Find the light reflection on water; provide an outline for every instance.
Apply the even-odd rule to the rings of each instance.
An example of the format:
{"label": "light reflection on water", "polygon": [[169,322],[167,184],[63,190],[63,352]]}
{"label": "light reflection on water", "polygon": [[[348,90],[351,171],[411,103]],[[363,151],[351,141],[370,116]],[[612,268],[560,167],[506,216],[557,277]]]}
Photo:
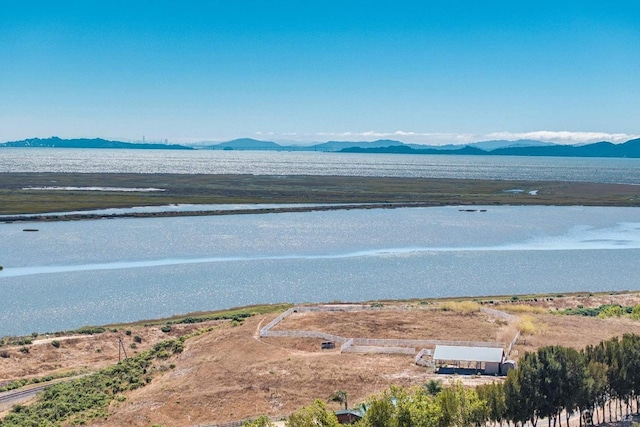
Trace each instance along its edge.
{"label": "light reflection on water", "polygon": [[640,272],[640,208],[487,207],[487,213],[459,212],[456,207],[341,211],[189,218],[154,218],[45,223],[34,224],[40,232],[23,233],[24,224],[0,224],[0,262],[5,268],[0,277],[3,304],[0,309],[0,336],[72,328],[87,324],[101,324],[169,316],[180,313],[260,303],[438,297],[443,296],[637,289]]}
{"label": "light reflection on water", "polygon": [[200,150],[189,151],[171,150],[117,150],[22,148],[1,148],[0,172],[162,173],[198,174],[311,175],[370,176],[442,178],[578,181],[640,184],[640,159],[490,156],[420,155],[294,152]]}

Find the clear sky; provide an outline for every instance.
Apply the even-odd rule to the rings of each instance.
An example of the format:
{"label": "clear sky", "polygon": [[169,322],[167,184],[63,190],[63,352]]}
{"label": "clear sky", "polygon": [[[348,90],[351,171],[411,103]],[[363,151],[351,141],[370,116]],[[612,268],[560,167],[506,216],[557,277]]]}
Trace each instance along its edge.
{"label": "clear sky", "polygon": [[456,143],[487,139],[535,138],[559,142],[620,141],[640,136],[640,2],[636,1],[396,1],[227,1],[97,0],[57,1],[2,0],[0,7],[0,142],[32,137],[100,137],[127,141],[167,139],[171,142],[219,141],[242,137],[283,141],[366,140],[393,138],[409,142]]}

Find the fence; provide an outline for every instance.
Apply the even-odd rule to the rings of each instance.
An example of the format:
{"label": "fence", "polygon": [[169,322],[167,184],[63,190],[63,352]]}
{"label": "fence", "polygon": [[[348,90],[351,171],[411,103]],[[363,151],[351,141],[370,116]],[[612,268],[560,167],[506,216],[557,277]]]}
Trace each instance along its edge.
{"label": "fence", "polygon": [[260,336],[266,336],[270,329],[277,325],[280,322],[286,317],[296,311],[295,307],[287,310],[270,322],[264,327],[260,330]]}
{"label": "fence", "polygon": [[[432,357],[433,354],[431,350],[427,349],[423,349],[416,355],[415,360],[415,364],[419,366],[426,367],[431,367],[431,368],[435,367],[434,361]],[[428,358],[424,358],[422,357],[426,355],[430,357]]]}
{"label": "fence", "polygon": [[415,354],[416,350],[415,348],[401,347],[389,347],[367,346],[349,346],[341,350],[342,352],[363,353],[393,354],[408,354],[412,355]]}
{"label": "fence", "polygon": [[475,347],[488,347],[499,348],[504,346],[504,343],[496,342],[480,342],[466,341],[444,340],[431,340],[409,339],[378,339],[358,338],[354,338],[354,345],[365,346],[394,346],[427,347],[434,347],[437,345],[460,346]]}
{"label": "fence", "polygon": [[345,352],[347,348],[351,347],[353,344],[353,338],[349,339],[343,343],[340,349],[341,352]]}
{"label": "fence", "polygon": [[[486,342],[443,340],[397,339],[348,338],[316,331],[286,330],[270,330],[292,313],[298,312],[355,311],[372,310],[376,308],[359,305],[324,305],[322,306],[299,306],[288,309],[273,320],[260,330],[260,337],[281,337],[314,338],[343,343],[340,348],[341,352],[390,353],[415,354],[416,348],[434,347],[438,345],[476,347],[504,348],[504,343],[496,342]],[[482,308],[484,312],[506,319],[512,319],[511,315],[494,309]],[[508,355],[519,336],[519,332],[509,346]]]}
{"label": "fence", "polygon": [[482,312],[498,317],[499,317],[505,320],[510,320],[514,319],[514,316],[510,314],[494,309],[483,307],[481,309]]}
{"label": "fence", "polygon": [[363,311],[372,308],[362,305],[323,305],[319,306],[299,306],[294,308],[299,312],[325,312],[329,311],[342,312]]}
{"label": "fence", "polygon": [[343,337],[325,333],[313,331],[303,331],[299,330],[283,331],[274,331],[270,330],[260,334],[264,337],[285,337],[308,338],[318,338],[327,341],[345,342],[348,339]]}
{"label": "fence", "polygon": [[350,341],[352,346],[367,347],[434,347],[438,345],[477,347],[486,347],[499,348],[504,346],[504,343],[494,342],[478,342],[445,340],[428,340],[406,339],[381,339],[359,338],[348,338],[321,332],[296,330],[280,331],[266,330],[262,329],[261,336],[266,337],[285,337],[308,338],[315,338],[343,343]]}
{"label": "fence", "polygon": [[[247,418],[239,421],[233,421],[224,423],[216,424],[211,424],[203,425],[199,424],[195,427],[240,427],[244,426],[247,421],[252,421],[256,418]],[[279,415],[281,416],[267,416],[272,422],[276,422],[286,420],[289,416],[285,416]]]}
{"label": "fence", "polygon": [[518,330],[514,338],[509,345],[506,354],[508,356],[510,355],[513,347],[517,342],[518,338],[519,339],[521,332],[522,331]]}
{"label": "fence", "polygon": [[416,355],[415,360],[415,362],[417,365],[424,355],[431,356],[432,356],[432,351],[428,349],[424,348]]}

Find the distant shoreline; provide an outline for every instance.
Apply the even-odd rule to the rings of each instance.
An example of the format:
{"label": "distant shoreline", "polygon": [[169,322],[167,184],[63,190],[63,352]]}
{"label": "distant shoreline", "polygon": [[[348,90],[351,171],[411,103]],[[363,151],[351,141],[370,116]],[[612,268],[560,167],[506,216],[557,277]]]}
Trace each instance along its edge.
{"label": "distant shoreline", "polygon": [[364,203],[361,204],[332,205],[328,206],[314,205],[306,207],[284,207],[249,209],[240,209],[177,211],[147,212],[118,213],[110,214],[96,214],[86,213],[76,214],[72,213],[68,214],[49,214],[45,213],[38,215],[21,215],[0,217],[0,222],[10,223],[11,222],[37,222],[104,219],[127,218],[154,218],[177,217],[202,216],[237,215],[256,214],[306,212],[363,209],[388,209],[414,207],[428,207],[441,206],[424,203],[399,203],[397,204],[385,203],[376,204],[372,203]]}

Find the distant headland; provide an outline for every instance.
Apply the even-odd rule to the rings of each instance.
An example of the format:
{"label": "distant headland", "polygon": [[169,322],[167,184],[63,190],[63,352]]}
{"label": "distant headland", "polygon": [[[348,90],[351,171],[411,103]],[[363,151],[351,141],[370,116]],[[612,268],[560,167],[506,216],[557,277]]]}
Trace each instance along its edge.
{"label": "distant headland", "polygon": [[58,137],[52,137],[50,138],[33,138],[3,143],[0,143],[0,147],[19,147],[42,148],[88,148],[111,149],[164,149],[191,150],[194,148],[175,144],[151,143],[133,143],[107,140],[99,138],[91,139],[82,138],[78,139],[62,139]]}

